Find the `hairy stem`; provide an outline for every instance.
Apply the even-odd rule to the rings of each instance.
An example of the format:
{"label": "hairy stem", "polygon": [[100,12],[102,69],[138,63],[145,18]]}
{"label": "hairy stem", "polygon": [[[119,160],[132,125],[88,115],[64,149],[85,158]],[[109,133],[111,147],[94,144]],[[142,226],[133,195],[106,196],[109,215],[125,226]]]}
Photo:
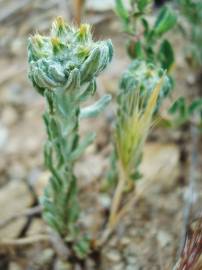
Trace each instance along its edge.
{"label": "hairy stem", "polygon": [[[47,128],[48,138],[44,150],[45,164],[52,174],[44,196],[44,207],[45,213],[51,206],[54,210],[57,222],[52,227],[56,227],[61,236],[65,237],[68,233],[67,224],[76,222],[78,213],[75,215],[72,209],[78,210],[77,193],[77,185],[73,170],[74,166],[74,163],[71,159],[71,153],[77,148],[79,140],[78,133],[78,121],[79,107],[75,103],[70,111],[68,111],[65,119],[61,114],[58,108],[54,102],[54,97],[49,93],[47,98],[49,106],[48,110],[44,115],[44,121]],[[60,192],[60,196],[58,196],[58,191]]]}

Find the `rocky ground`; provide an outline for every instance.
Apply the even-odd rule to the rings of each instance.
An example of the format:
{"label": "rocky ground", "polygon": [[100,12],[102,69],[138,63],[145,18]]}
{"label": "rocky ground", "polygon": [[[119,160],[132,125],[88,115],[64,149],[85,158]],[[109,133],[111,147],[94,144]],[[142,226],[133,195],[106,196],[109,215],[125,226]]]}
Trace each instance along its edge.
{"label": "rocky ground", "polygon": [[[44,109],[44,103],[41,97],[35,92],[27,78],[27,54],[26,47],[27,37],[36,31],[47,32],[53,18],[62,13],[66,18],[71,17],[70,8],[67,1],[48,0],[48,1],[13,0],[2,1],[0,3],[0,71],[0,180],[0,270],[41,270],[80,269],[78,265],[74,266],[69,263],[63,264],[46,236],[48,231],[40,215],[40,209],[37,204],[37,198],[42,192],[48,178],[48,174],[43,165],[42,149],[45,138],[45,131],[41,117]],[[152,133],[145,147],[143,163],[140,168],[144,176],[138,185],[145,185],[145,189],[142,195],[118,225],[116,232],[105,246],[100,259],[96,266],[90,259],[87,263],[87,269],[120,270],[164,270],[171,269],[176,262],[183,228],[184,195],[187,185],[187,179],[182,179],[181,175],[187,176],[188,168],[188,162],[180,166],[180,145],[181,131],[155,128]],[[102,116],[95,120],[84,121],[81,128],[81,133],[85,133],[91,126],[98,133],[95,145],[89,147],[86,153],[76,165],[76,174],[80,182],[80,189],[84,189],[81,198],[85,213],[84,218],[86,226],[95,230],[102,221],[101,210],[110,203],[110,195],[98,193],[100,184],[108,167],[109,154],[111,149],[110,140],[111,128],[115,110],[114,100]],[[125,50],[125,38],[121,31],[120,25],[112,11],[113,1],[88,1],[85,21],[95,24],[94,31],[96,38],[111,38],[115,47],[115,56],[111,65],[99,80],[99,85],[98,95],[108,92],[115,96],[120,75],[129,62]],[[178,32],[169,37],[173,41],[176,52],[176,66],[174,70],[176,81],[175,91],[173,98],[182,95],[191,96],[196,87],[194,75],[189,71],[183,56],[183,42]],[[170,100],[164,109],[169,106]]]}

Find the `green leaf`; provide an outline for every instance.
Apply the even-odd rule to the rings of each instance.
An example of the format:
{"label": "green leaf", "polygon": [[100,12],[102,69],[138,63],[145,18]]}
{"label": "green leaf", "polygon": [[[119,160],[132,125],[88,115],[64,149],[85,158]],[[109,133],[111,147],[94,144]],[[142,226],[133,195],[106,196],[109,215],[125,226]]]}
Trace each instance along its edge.
{"label": "green leaf", "polygon": [[130,175],[131,180],[133,180],[135,182],[143,177],[143,174],[141,172],[137,171],[136,172]]}
{"label": "green leaf", "polygon": [[149,32],[149,24],[145,18],[141,18],[142,24],[144,28],[144,35],[147,35]]}
{"label": "green leaf", "polygon": [[63,117],[68,117],[70,110],[70,102],[68,98],[64,94],[62,91],[58,91],[56,95],[55,94],[56,98],[56,104],[59,111]]}
{"label": "green leaf", "polygon": [[122,0],[116,0],[115,5],[116,3],[115,10],[117,14],[122,20],[125,25],[127,25],[129,22],[129,14],[125,6],[124,5]]}
{"label": "green leaf", "polygon": [[176,114],[177,112],[181,113],[179,114],[183,116],[186,114],[187,107],[186,109],[186,105],[185,98],[183,97],[181,97],[177,99],[170,108],[169,111],[170,114]]}
{"label": "green leaf", "polygon": [[55,230],[59,232],[61,231],[61,227],[58,221],[57,221],[55,216],[53,216],[53,214],[49,212],[45,211],[44,213],[43,211],[43,218],[49,225],[51,227]]}
{"label": "green leaf", "polygon": [[66,174],[66,177],[68,181],[65,186],[63,184],[63,188],[60,193],[56,198],[57,199],[57,203],[58,211],[61,211],[61,214],[59,214],[62,218],[62,222],[67,229],[74,223],[77,221],[79,214],[79,208],[77,194],[78,193],[77,184],[75,176]]}
{"label": "green leaf", "polygon": [[94,79],[90,81],[90,82],[84,90],[80,93],[79,92],[78,98],[79,102],[82,102],[86,100],[90,95],[93,96],[95,92],[97,87],[96,84],[96,80]]}
{"label": "green leaf", "polygon": [[172,123],[170,119],[167,119],[161,116],[159,116],[156,118],[156,122],[157,122],[159,127],[167,128],[171,128],[172,127]]}
{"label": "green leaf", "polygon": [[51,176],[49,182],[50,180],[50,184],[52,189],[56,194],[60,192],[62,186],[61,182],[61,178],[58,182],[58,178],[54,177],[56,176]]}
{"label": "green leaf", "polygon": [[157,35],[161,35],[165,33],[175,26],[175,25],[177,21],[177,17],[173,10],[172,10],[168,7],[163,7],[160,12],[158,16],[153,29],[155,34]]}
{"label": "green leaf", "polygon": [[199,99],[195,100],[194,100],[191,105],[190,105],[188,109],[189,113],[190,114],[191,114],[198,110],[202,110],[202,98]]}
{"label": "green leaf", "polygon": [[185,98],[183,97],[181,97],[177,99],[171,107],[168,112],[173,115],[177,115],[176,119],[173,120],[173,124],[177,126],[179,126],[186,122],[188,120],[189,116],[188,108],[186,104]]}
{"label": "green leaf", "polygon": [[80,86],[80,80],[81,80],[80,76],[80,72],[78,68],[74,68],[76,69],[73,69],[70,73],[67,81],[65,85],[64,84],[64,89],[67,91],[74,91],[74,90],[79,88]]}
{"label": "green leaf", "polygon": [[94,104],[82,109],[81,108],[80,114],[80,118],[96,117],[99,113],[103,111],[106,106],[108,105],[111,100],[111,95],[106,95],[104,96],[95,103]]}
{"label": "green leaf", "polygon": [[50,116],[49,119],[49,126],[51,134],[51,138],[54,139],[58,137],[59,136],[58,131],[58,125],[55,119],[53,119],[55,118]]}
{"label": "green leaf", "polygon": [[76,253],[78,257],[82,259],[83,258],[86,256],[90,249],[90,243],[88,238],[82,238],[84,239],[80,239],[77,243],[74,244],[73,248]]}
{"label": "green leaf", "polygon": [[70,160],[75,160],[82,155],[85,150],[94,140],[96,136],[97,135],[93,132],[92,132],[88,134],[83,138],[75,151],[73,151],[70,158],[72,159]]}
{"label": "green leaf", "polygon": [[141,59],[145,58],[144,57],[144,53],[142,47],[141,41],[137,41],[135,44],[135,49],[134,47],[135,51],[136,58]]}
{"label": "green leaf", "polygon": [[138,8],[141,13],[144,12],[144,11],[147,6],[147,5],[151,3],[151,0],[139,0],[137,4],[138,6]]}
{"label": "green leaf", "polygon": [[162,68],[167,70],[169,71],[174,63],[174,53],[171,45],[169,41],[168,40],[164,40],[161,44],[159,51],[159,52],[158,56],[162,65]]}

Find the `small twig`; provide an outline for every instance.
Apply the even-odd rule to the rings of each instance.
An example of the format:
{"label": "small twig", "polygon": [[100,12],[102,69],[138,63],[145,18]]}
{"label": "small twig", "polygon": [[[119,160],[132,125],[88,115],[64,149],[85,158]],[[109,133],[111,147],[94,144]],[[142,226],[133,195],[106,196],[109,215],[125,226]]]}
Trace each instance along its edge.
{"label": "small twig", "polygon": [[115,191],[114,196],[112,202],[111,211],[110,209],[109,225],[108,223],[109,230],[114,227],[114,224],[116,220],[117,211],[118,211],[122,198],[122,196],[126,182],[126,178],[124,170],[122,166],[122,164],[120,164],[119,167],[120,175],[117,187]]}
{"label": "small twig", "polygon": [[8,225],[14,221],[25,216],[28,217],[33,216],[37,214],[40,214],[42,211],[42,206],[37,206],[32,208],[26,209],[20,213],[13,214],[13,215],[2,221],[0,221],[0,229],[1,229]]}
{"label": "small twig", "polygon": [[74,0],[75,10],[75,20],[78,26],[79,25],[80,25],[82,18],[83,11],[85,2],[85,0]]}
{"label": "small twig", "polygon": [[202,268],[202,262],[201,258],[202,248],[202,218],[200,217],[187,226],[187,230],[186,237],[184,245],[180,258],[177,263],[173,270],[201,270]]}
{"label": "small twig", "polygon": [[63,240],[60,236],[60,235],[56,233],[53,231],[51,231],[49,235],[49,237],[54,249],[60,258],[64,260],[68,260],[67,259],[70,255],[70,251],[66,245],[65,244]]}
{"label": "small twig", "polygon": [[37,243],[40,242],[50,243],[50,237],[47,235],[40,234],[38,235],[34,235],[29,237],[18,239],[1,240],[0,243],[0,251],[3,251],[11,249],[20,247],[24,247],[32,245]]}
{"label": "small twig", "polygon": [[140,199],[146,192],[147,189],[153,184],[156,179],[156,177],[153,177],[151,181],[148,183],[146,180],[145,183],[139,189],[137,188],[128,201],[117,214],[116,217],[116,218],[110,228],[109,225],[106,230],[104,232],[101,238],[97,243],[98,248],[99,247],[104,245],[109,239],[116,227],[118,223],[127,213]]}

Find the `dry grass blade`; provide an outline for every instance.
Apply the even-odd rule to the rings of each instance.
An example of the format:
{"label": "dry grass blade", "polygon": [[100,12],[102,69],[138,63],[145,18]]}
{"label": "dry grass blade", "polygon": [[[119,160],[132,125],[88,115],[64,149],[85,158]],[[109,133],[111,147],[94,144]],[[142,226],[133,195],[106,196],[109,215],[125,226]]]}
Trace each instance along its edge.
{"label": "dry grass blade", "polygon": [[182,252],[181,257],[177,265],[174,269],[177,270],[201,270],[202,268],[202,217],[199,218],[193,222],[191,224],[188,228],[187,235],[185,241],[184,247]]}
{"label": "dry grass blade", "polygon": [[[157,102],[158,98],[164,78],[162,77],[152,92],[149,98],[145,110],[141,105],[141,101],[139,98],[139,92],[134,94],[132,104],[134,101],[133,112],[130,117],[126,120],[122,129],[118,129],[116,133],[116,142],[118,155],[120,159],[119,166],[120,175],[118,184],[116,189],[114,195],[111,208],[109,221],[109,225],[110,231],[114,226],[117,221],[118,212],[119,208],[121,202],[124,189],[130,181],[129,182],[131,168],[134,164],[139,158],[141,154],[143,147],[149,131],[154,122],[152,118]],[[127,148],[131,151],[126,151]]]}

